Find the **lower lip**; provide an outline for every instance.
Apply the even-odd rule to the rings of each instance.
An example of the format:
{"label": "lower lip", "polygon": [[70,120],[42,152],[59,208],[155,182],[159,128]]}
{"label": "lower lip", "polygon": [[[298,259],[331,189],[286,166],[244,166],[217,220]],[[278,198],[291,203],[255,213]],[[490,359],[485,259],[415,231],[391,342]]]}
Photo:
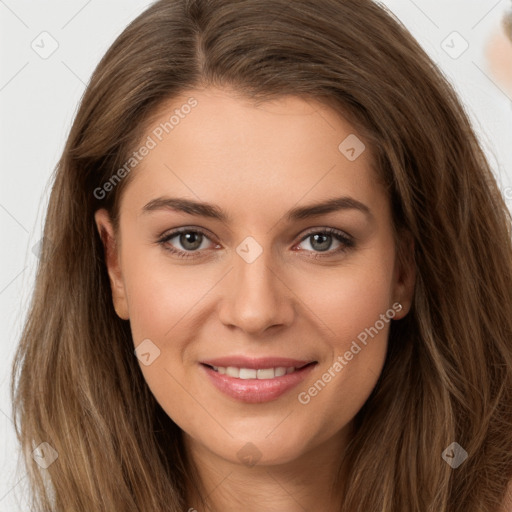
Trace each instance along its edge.
{"label": "lower lip", "polygon": [[225,394],[239,401],[250,403],[261,403],[275,400],[288,391],[295,387],[306,378],[317,364],[311,364],[301,369],[277,378],[269,379],[240,379],[221,374],[206,365],[201,365],[215,387]]}

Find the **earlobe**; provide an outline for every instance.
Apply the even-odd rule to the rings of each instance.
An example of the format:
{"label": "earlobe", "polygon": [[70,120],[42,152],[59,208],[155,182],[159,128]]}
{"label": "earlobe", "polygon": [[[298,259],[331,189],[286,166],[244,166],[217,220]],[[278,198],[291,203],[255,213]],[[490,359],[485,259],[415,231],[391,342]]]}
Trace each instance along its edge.
{"label": "earlobe", "polygon": [[110,216],[106,209],[100,209],[95,212],[95,220],[97,229],[103,244],[106,264],[111,286],[113,303],[115,311],[121,319],[128,320],[129,316],[125,289],[120,262],[118,246]]}

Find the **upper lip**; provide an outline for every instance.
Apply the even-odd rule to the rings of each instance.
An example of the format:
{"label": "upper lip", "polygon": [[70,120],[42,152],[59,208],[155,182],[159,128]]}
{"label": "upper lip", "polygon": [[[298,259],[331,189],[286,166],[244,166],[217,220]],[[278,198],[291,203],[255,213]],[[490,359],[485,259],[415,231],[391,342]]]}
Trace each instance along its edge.
{"label": "upper lip", "polygon": [[280,367],[284,367],[288,368],[292,367],[299,368],[317,361],[311,360],[301,360],[289,358],[271,357],[252,358],[244,356],[228,356],[205,360],[201,361],[201,363],[206,365],[218,367],[232,367],[254,369],[264,369]]}

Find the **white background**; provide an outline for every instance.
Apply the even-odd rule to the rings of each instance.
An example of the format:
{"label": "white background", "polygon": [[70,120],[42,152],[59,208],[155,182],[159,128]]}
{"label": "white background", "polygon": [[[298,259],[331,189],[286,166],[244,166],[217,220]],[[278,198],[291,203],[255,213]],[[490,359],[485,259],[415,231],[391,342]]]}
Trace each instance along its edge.
{"label": "white background", "polygon": [[[26,477],[21,465],[17,468],[18,452],[12,424],[9,388],[11,364],[31,292],[37,258],[32,249],[39,241],[53,170],[61,153],[79,100],[94,68],[109,46],[129,22],[151,2],[140,0],[50,0],[43,2],[32,0],[0,0],[0,313],[0,479],[0,512],[24,511],[23,499],[26,494]],[[484,47],[492,31],[496,30],[510,0],[388,0],[384,2],[408,28],[452,82],[470,115],[502,190],[512,185],[512,101],[494,80],[484,60]],[[469,49],[456,59],[449,56],[440,45],[452,31],[458,31],[469,44]],[[51,48],[52,38],[59,44],[57,50],[45,60],[31,47],[32,43]],[[46,31],[52,36],[39,36]]]}

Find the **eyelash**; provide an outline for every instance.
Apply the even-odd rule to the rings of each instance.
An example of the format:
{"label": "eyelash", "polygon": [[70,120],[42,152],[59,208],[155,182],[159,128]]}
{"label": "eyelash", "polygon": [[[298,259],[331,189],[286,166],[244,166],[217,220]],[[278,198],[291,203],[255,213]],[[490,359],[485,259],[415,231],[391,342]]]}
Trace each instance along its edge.
{"label": "eyelash", "polygon": [[[355,246],[355,242],[353,238],[338,230],[333,228],[322,228],[309,230],[299,242],[299,244],[316,234],[324,234],[331,235],[342,244],[338,249],[325,251],[305,251],[308,252],[315,252],[315,254],[308,257],[316,259],[331,257],[333,255],[346,252]],[[208,239],[211,239],[206,232],[198,228],[179,228],[159,238],[157,242],[166,250],[180,258],[197,258],[196,253],[201,252],[197,250],[193,251],[182,251],[168,245],[169,241],[179,235],[185,233],[196,233],[201,234]]]}

